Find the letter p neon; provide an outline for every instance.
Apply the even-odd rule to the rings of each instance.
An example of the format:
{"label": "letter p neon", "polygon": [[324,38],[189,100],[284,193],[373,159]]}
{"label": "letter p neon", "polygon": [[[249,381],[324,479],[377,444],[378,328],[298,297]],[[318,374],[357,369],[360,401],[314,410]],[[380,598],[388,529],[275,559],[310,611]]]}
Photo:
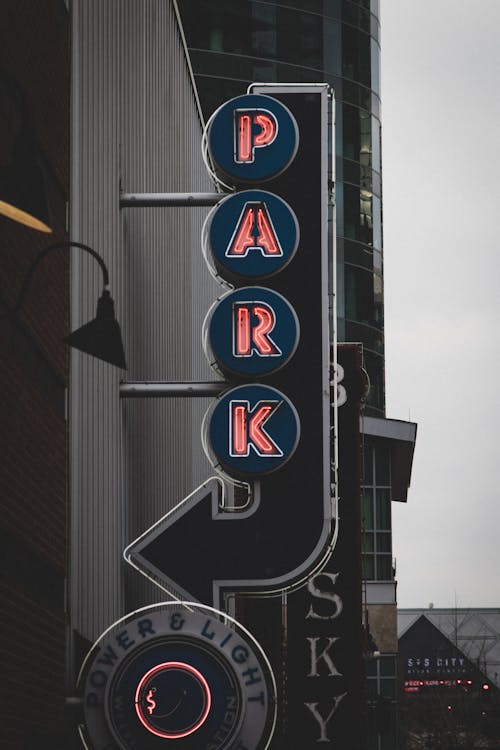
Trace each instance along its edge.
{"label": "letter p neon", "polygon": [[260,148],[270,145],[275,140],[278,130],[278,123],[276,118],[273,113],[267,110],[257,109],[238,109],[234,111],[234,141],[235,161],[240,164],[249,163],[253,163],[255,158],[255,148]]}

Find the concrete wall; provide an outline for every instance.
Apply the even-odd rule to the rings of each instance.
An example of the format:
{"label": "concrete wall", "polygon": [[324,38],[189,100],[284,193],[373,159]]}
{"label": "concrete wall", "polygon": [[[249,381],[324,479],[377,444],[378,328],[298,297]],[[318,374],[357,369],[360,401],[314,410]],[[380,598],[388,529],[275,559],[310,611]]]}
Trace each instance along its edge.
{"label": "concrete wall", "polygon": [[397,611],[395,606],[390,604],[373,604],[367,606],[371,633],[381,653],[396,653],[398,649],[397,640]]}

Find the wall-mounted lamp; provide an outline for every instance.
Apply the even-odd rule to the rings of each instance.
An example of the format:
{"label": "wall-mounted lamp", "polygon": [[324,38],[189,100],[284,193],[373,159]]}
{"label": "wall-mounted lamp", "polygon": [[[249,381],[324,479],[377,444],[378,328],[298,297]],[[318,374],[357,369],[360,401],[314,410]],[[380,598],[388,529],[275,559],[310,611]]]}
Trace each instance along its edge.
{"label": "wall-mounted lamp", "polygon": [[25,277],[19,295],[15,304],[8,312],[1,316],[0,320],[15,315],[22,305],[36,268],[48,253],[56,250],[77,247],[92,255],[98,262],[102,270],[104,289],[98,301],[96,317],[89,322],[70,334],[65,340],[69,345],[73,347],[122,369],[127,369],[120,327],[116,319],[114,309],[114,303],[107,288],[109,284],[109,276],[107,268],[100,255],[87,245],[77,242],[67,241],[50,245],[39,253],[35,258]]}
{"label": "wall-mounted lamp", "polygon": [[0,85],[10,100],[14,103],[21,120],[20,130],[16,134],[10,162],[0,169],[0,214],[39,231],[52,233],[50,214],[43,171],[40,163],[35,135],[23,94],[16,81],[4,73],[0,73]]}

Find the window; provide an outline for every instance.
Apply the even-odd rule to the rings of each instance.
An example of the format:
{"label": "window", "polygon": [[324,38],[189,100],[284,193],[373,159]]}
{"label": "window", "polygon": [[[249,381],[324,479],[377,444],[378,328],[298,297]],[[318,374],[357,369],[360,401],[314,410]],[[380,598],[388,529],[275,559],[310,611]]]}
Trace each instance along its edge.
{"label": "window", "polygon": [[343,76],[356,81],[368,87],[371,85],[371,73],[370,69],[371,61],[370,36],[347,25],[343,25],[342,32],[342,41],[343,59],[342,63],[343,71]]}
{"label": "window", "polygon": [[252,39],[251,54],[259,56],[272,57],[276,57],[276,39],[277,35],[276,28],[276,8],[270,5],[266,6],[259,4],[253,4],[251,11],[252,20],[251,25],[252,30],[251,35]]}
{"label": "window", "polygon": [[364,356],[364,366],[368,373],[370,382],[370,388],[366,406],[367,414],[375,414],[383,412],[385,399],[384,374],[383,358],[373,352],[365,351]]}
{"label": "window", "polygon": [[344,190],[344,233],[346,238],[362,242],[370,246],[373,244],[372,198],[371,192],[345,183]]}
{"label": "window", "polygon": [[364,453],[364,483],[361,504],[362,534],[362,557],[363,577],[368,580],[393,580],[394,575],[392,559],[391,515],[390,466],[390,456],[388,444],[383,440],[373,440],[365,437]]}
{"label": "window", "polygon": [[373,276],[370,271],[356,268],[346,264],[345,271],[345,296],[346,318],[367,324],[373,325],[374,306],[373,287]]}
{"label": "window", "polygon": [[[343,126],[343,142],[344,156],[360,163],[364,168],[371,168],[372,144],[372,125],[377,122],[376,118],[372,118],[366,110],[345,103],[342,108]],[[378,128],[376,132],[378,138]]]}
{"label": "window", "polygon": [[366,691],[368,707],[367,721],[368,733],[368,750],[392,750],[396,745],[396,691],[397,687],[396,676],[396,658],[392,655],[387,655],[367,663],[367,670]]}

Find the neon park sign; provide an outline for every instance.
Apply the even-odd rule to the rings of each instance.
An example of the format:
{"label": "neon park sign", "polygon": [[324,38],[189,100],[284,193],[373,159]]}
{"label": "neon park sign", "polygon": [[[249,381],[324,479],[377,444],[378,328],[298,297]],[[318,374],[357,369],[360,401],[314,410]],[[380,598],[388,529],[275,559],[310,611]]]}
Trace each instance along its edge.
{"label": "neon park sign", "polygon": [[268,747],[276,719],[276,692],[275,681],[268,660],[256,640],[235,621],[209,607],[171,602],[143,608],[117,621],[101,635],[85,659],[78,681],[82,692],[85,723],[82,731],[85,747],[122,750],[156,750],[161,747],[173,747],[185,750]]}
{"label": "neon park sign", "polygon": [[[278,389],[252,382],[266,377],[289,365],[299,344],[300,324],[294,308],[282,294],[262,286],[251,286],[247,284],[279,275],[293,259],[299,243],[299,224],[294,212],[281,197],[260,189],[247,189],[226,197],[211,212],[203,228],[202,243],[205,259],[215,277],[237,287],[217,300],[207,315],[203,329],[204,351],[211,366],[230,380],[250,381],[223,394],[209,409],[204,420],[203,441],[207,455],[216,469],[232,477],[249,480],[279,470],[294,453],[300,439],[300,422],[297,411],[289,398]],[[299,143],[298,128],[294,117],[284,104],[268,96],[251,94],[232,99],[217,110],[208,123],[206,135],[208,150],[218,176],[225,183],[237,186],[262,183],[282,173],[293,162]]]}

